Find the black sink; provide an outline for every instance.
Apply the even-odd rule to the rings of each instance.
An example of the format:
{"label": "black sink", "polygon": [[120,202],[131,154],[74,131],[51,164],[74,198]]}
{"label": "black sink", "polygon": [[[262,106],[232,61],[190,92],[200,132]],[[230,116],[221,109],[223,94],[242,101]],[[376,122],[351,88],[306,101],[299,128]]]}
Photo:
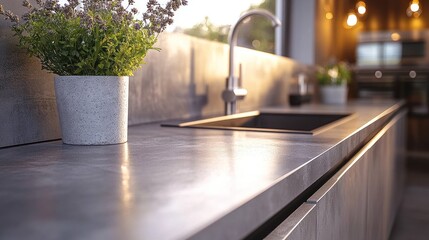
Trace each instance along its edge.
{"label": "black sink", "polygon": [[179,127],[204,128],[209,129],[235,130],[248,131],[256,131],[273,132],[290,133],[315,134],[342,123],[350,118],[353,115],[349,113],[336,114],[338,113],[329,114],[331,113],[278,113],[253,111],[251,112],[238,114],[193,121],[180,123],[176,123],[162,124],[162,126]]}

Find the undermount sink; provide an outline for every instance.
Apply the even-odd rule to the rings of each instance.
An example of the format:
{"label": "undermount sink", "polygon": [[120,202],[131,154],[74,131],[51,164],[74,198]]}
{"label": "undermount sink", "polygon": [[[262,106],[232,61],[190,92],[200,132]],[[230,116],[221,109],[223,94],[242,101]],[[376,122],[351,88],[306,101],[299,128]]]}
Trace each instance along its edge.
{"label": "undermount sink", "polygon": [[162,124],[162,126],[171,127],[203,128],[208,129],[234,130],[247,131],[275,132],[284,133],[317,134],[327,129],[338,125],[350,119],[353,114],[347,113],[282,113],[264,112],[255,111],[251,112],[237,114],[187,122],[179,123],[172,123]]}

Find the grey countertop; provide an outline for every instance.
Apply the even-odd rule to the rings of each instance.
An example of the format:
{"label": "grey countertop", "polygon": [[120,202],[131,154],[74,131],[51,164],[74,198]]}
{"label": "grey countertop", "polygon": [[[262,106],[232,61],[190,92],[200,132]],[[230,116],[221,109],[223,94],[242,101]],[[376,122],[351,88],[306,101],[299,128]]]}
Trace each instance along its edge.
{"label": "grey countertop", "polygon": [[322,112],[355,113],[354,118],[342,124],[316,135],[311,135],[160,127],[158,123],[130,127],[128,144],[101,146],[74,146],[64,145],[59,141],[0,149],[0,239],[236,239],[245,236],[290,202],[324,174],[346,158],[352,152],[356,150],[387,121],[403,103],[392,101],[376,102],[353,102],[346,106],[332,106],[310,105],[295,109],[284,107],[266,109],[284,112]]}

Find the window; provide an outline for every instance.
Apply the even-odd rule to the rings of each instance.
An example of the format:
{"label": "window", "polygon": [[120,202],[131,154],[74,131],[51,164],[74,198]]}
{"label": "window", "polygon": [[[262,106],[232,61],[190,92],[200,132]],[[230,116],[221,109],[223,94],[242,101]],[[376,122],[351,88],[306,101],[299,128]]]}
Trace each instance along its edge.
{"label": "window", "polygon": [[[187,6],[182,7],[175,13],[173,25],[168,27],[167,32],[179,32],[197,37],[215,41],[227,43],[230,26],[234,24],[239,18],[242,13],[253,8],[263,8],[275,14],[275,10],[276,0],[189,0]],[[256,16],[244,24],[246,26],[241,26],[238,38],[238,45],[256,50],[274,53],[275,45],[275,30],[271,25],[270,21],[262,17]],[[141,12],[145,12],[147,1],[140,0],[136,0],[134,6]],[[158,0],[159,3],[164,4],[169,0]],[[60,4],[64,4],[68,0],[60,0]],[[128,4],[127,0],[123,0],[123,4]]]}
{"label": "window", "polygon": [[[210,40],[227,43],[228,39],[229,28],[237,21],[242,13],[253,8],[261,8],[266,9],[275,14],[275,0],[189,0],[188,5],[181,8],[176,12],[173,25],[169,26],[167,32],[179,32],[193,36]],[[274,34],[275,30],[271,25],[270,21],[262,17],[253,17],[250,21],[246,22],[240,29],[238,41],[237,45],[267,52],[274,53]],[[135,6],[143,12],[147,1],[136,1]],[[160,3],[164,3],[168,0],[159,0]]]}

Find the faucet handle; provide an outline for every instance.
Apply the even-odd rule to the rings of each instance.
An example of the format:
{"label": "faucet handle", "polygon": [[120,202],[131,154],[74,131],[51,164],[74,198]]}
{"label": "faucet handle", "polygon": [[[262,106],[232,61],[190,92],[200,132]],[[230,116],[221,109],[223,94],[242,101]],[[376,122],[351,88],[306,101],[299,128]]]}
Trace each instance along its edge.
{"label": "faucet handle", "polygon": [[248,92],[246,89],[242,88],[237,88],[233,89],[228,89],[223,91],[222,93],[222,97],[225,102],[234,102],[238,100],[244,99]]}
{"label": "faucet handle", "polygon": [[[244,99],[248,92],[246,89],[242,88],[242,65],[240,62],[239,67],[239,74],[238,78],[231,76],[227,79],[227,83],[226,89],[222,93],[222,97],[225,102],[235,102],[235,101]],[[230,85],[228,85],[229,82]]]}
{"label": "faucet handle", "polygon": [[233,90],[234,94],[237,98],[239,100],[244,99],[244,98],[248,93],[247,89],[241,88],[237,88]]}

